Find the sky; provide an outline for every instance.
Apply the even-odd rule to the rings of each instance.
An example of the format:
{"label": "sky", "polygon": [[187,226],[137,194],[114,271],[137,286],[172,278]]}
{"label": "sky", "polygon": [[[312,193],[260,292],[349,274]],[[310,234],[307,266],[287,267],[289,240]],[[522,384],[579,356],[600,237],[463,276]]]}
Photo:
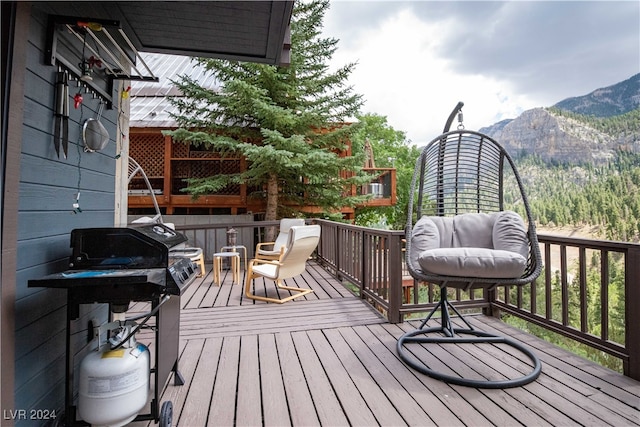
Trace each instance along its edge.
{"label": "sky", "polygon": [[516,1],[494,2],[472,1],[370,1],[331,0],[321,35],[339,40],[329,68],[334,69],[349,63],[358,63],[348,80],[356,93],[362,94],[365,102],[362,112],[386,116],[390,127],[405,132],[410,143],[421,146],[438,136],[443,130],[447,117],[458,101],[464,102],[463,114],[465,129],[475,130],[518,115],[528,109],[551,106],[568,97],[585,95],[595,90],[621,82],[640,72],[640,1]]}

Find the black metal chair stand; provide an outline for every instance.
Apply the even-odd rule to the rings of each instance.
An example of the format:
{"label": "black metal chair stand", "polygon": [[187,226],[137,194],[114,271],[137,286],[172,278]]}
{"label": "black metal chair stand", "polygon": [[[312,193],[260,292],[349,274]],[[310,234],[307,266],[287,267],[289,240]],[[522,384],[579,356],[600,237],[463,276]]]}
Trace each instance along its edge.
{"label": "black metal chair stand", "polygon": [[[403,334],[397,341],[397,352],[402,361],[414,369],[433,378],[452,384],[477,388],[500,389],[523,386],[537,379],[541,372],[542,365],[538,357],[531,351],[518,342],[506,337],[484,332],[473,328],[447,299],[446,290],[442,290],[440,301],[421,323],[418,329]],[[437,344],[480,344],[485,343],[509,345],[525,354],[532,361],[533,368],[531,372],[521,377],[503,380],[484,380],[470,379],[444,374],[428,367],[425,363],[410,355],[410,349],[406,346],[411,343],[426,344],[430,343]],[[426,324],[439,309],[441,313],[441,322],[440,326],[425,328]],[[451,320],[449,309],[453,311],[467,327],[465,328],[455,327]]]}

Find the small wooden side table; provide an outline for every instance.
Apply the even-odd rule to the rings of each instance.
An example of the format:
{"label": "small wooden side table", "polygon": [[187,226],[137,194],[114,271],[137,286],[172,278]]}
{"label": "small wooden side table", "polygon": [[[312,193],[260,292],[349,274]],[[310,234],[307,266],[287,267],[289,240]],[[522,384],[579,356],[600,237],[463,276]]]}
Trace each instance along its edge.
{"label": "small wooden side table", "polygon": [[244,259],[245,271],[247,270],[247,249],[245,246],[241,245],[234,245],[232,246],[224,246],[221,248],[221,252],[225,252],[228,251],[233,252],[237,252],[238,248],[243,250]]}
{"label": "small wooden side table", "polygon": [[213,253],[213,283],[219,286],[221,285],[221,276],[222,262],[223,258],[228,258],[230,259],[232,274],[233,274],[232,283],[238,283],[240,275],[239,269],[240,267],[240,254],[237,252],[231,252],[228,251],[224,252]]}

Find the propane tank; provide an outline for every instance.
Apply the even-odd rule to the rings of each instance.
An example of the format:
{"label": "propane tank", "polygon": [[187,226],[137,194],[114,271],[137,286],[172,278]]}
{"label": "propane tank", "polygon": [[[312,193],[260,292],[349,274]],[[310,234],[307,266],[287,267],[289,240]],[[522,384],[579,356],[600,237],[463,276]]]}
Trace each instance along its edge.
{"label": "propane tank", "polygon": [[132,421],[148,402],[149,392],[150,358],[148,348],[144,345],[131,340],[127,346],[112,350],[108,344],[99,351],[94,351],[88,354],[81,362],[79,373],[79,388],[78,415],[85,421],[93,425],[102,426],[122,426]]}

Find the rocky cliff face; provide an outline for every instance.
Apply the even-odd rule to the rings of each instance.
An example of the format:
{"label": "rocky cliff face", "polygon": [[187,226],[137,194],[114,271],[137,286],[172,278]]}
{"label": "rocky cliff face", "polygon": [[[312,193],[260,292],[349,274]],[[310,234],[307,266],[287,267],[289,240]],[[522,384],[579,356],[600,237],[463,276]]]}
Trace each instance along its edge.
{"label": "rocky cliff face", "polygon": [[501,143],[511,155],[516,157],[525,154],[536,154],[546,161],[571,162],[571,163],[582,162],[600,163],[612,159],[618,149],[623,148],[640,154],[640,138],[628,137],[615,137],[601,132],[583,123],[567,117],[555,115],[551,112],[541,107],[523,112],[518,118],[508,121],[502,121],[490,127],[482,128],[480,132],[487,134]]}
{"label": "rocky cliff face", "polygon": [[[538,108],[526,111],[515,119],[502,121],[479,130],[500,142],[513,157],[523,154],[536,154],[546,161],[569,162],[584,162],[601,163],[611,159],[619,149],[640,153],[640,134],[631,130],[615,137],[600,131],[585,122],[554,113],[552,109]],[[612,117],[640,109],[640,73],[629,79],[614,85],[596,90],[587,95],[565,99],[553,106],[557,109],[592,117]]]}

